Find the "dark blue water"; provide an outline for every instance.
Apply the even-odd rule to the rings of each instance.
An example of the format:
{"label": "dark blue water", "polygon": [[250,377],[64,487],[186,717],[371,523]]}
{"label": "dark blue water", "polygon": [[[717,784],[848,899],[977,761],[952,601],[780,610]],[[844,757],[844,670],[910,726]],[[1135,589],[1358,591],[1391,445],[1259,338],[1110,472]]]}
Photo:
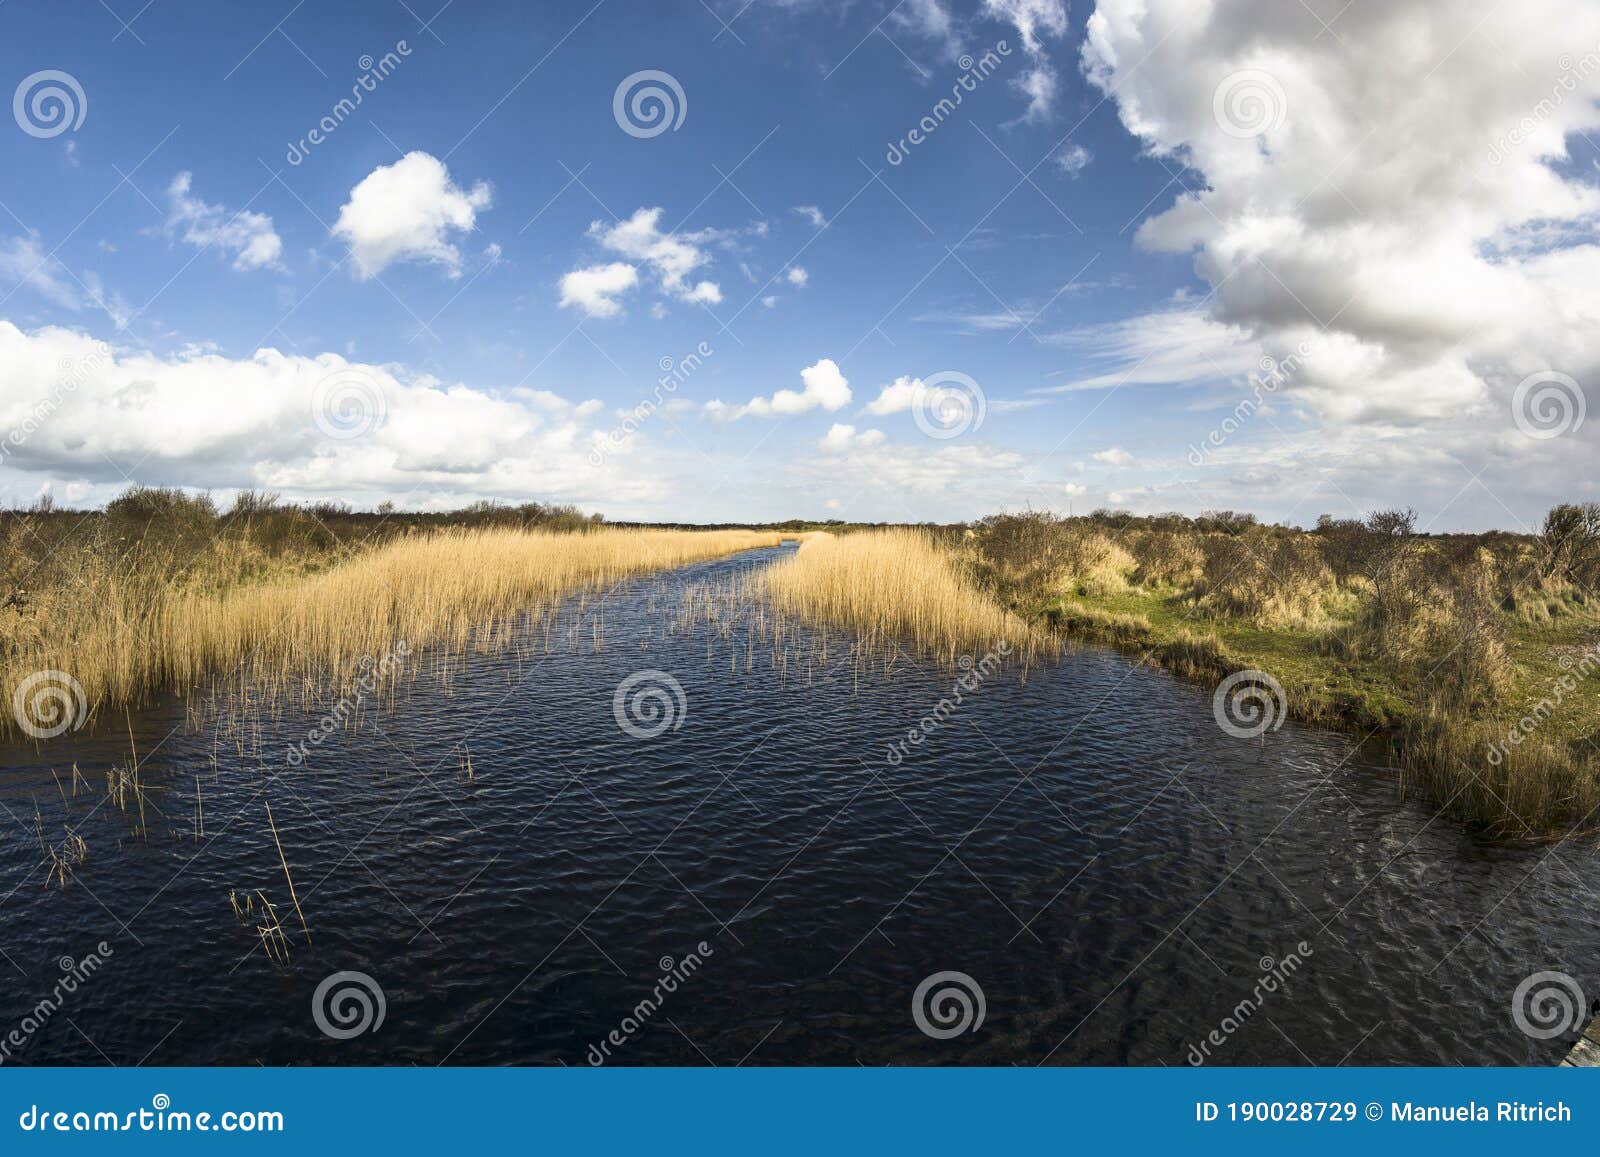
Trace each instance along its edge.
{"label": "dark blue water", "polygon": [[[124,726],[0,752],[0,1043],[15,1026],[6,1064],[352,1064],[1186,1064],[1202,1053],[1220,1064],[1553,1063],[1564,1043],[1527,1036],[1512,1018],[1512,991],[1531,972],[1560,969],[1600,995],[1596,860],[1585,845],[1511,849],[1482,842],[1422,802],[1397,800],[1392,773],[1343,736],[1286,725],[1262,744],[1228,737],[1213,722],[1209,693],[1098,650],[991,677],[894,764],[885,752],[950,694],[952,672],[901,657],[892,667],[852,665],[841,637],[821,663],[812,637],[791,641],[784,672],[744,627],[684,629],[675,611],[684,594],[775,555],[763,552],[617,587],[517,649],[458,657],[447,688],[414,656],[384,710],[367,709],[292,767],[283,753],[331,704],[228,719],[174,705],[132,717],[147,812],[107,799],[106,769],[129,762]],[[312,1010],[318,984],[342,971],[363,972],[383,995],[383,1023],[343,1040],[326,1034]],[[677,724],[646,740],[624,733],[612,709],[618,683],[647,668],[669,673],[683,688],[652,702]],[[258,889],[275,904],[286,934],[287,963],[270,960],[251,919],[235,919],[228,894]],[[934,1001],[958,1035],[929,1036],[912,1013],[919,983],[947,971],[969,1002]],[[64,887],[45,879],[68,824],[90,850]],[[266,812],[270,804],[311,940],[296,916]],[[63,956],[79,970],[93,953],[95,971],[59,994]]]}

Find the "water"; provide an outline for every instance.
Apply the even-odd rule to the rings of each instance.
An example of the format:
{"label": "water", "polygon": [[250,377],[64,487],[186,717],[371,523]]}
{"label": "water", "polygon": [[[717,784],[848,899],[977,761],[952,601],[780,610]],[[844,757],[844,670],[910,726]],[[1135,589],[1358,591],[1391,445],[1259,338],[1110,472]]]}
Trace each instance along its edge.
{"label": "water", "polygon": [[[549,654],[474,656],[445,691],[424,675],[386,712],[311,749],[303,767],[287,767],[282,753],[315,717],[263,718],[245,751],[188,728],[180,705],[133,717],[148,795],[147,829],[105,797],[104,769],[128,760],[125,727],[0,751],[0,1044],[15,1026],[5,1063],[130,1064],[799,1064],[1186,1064],[1201,1054],[1218,1064],[1550,1064],[1564,1042],[1530,1038],[1512,1019],[1512,991],[1531,972],[1560,969],[1600,993],[1596,860],[1586,845],[1514,849],[1482,842],[1422,802],[1396,800],[1392,773],[1345,737],[1286,724],[1264,744],[1228,737],[1213,722],[1208,692],[1096,650],[991,678],[895,765],[885,752],[950,692],[951,673],[902,661],[889,677],[841,662],[781,679],[760,649],[748,673],[745,646],[668,631],[681,585],[718,581],[777,552],[764,552],[624,584],[605,599],[603,651],[593,651],[589,602],[574,647],[558,631]],[[625,735],[613,714],[613,690],[631,673],[653,667],[679,679],[688,705],[678,727],[649,740]],[[318,983],[341,970],[368,974],[384,994],[383,1024],[345,1040],[324,1034],[312,1012]],[[983,993],[983,1023],[941,1040],[919,1029],[912,997],[927,976],[963,972]],[[276,903],[288,937],[288,967],[274,965],[228,895],[259,888]],[[91,851],[66,890],[47,883],[36,823],[54,844],[68,820]],[[311,935],[309,947],[291,903],[265,810],[270,802]],[[97,969],[41,1018],[69,956],[80,972],[95,953]],[[197,775],[206,838],[195,838]],[[74,759],[86,780],[72,795]]]}

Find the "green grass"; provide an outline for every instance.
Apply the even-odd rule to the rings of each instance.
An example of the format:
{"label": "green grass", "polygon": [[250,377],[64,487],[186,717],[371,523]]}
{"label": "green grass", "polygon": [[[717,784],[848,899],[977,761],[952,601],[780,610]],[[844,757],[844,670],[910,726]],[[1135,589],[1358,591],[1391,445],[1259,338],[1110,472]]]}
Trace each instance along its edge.
{"label": "green grass", "polygon": [[1263,627],[1248,620],[1198,613],[1193,601],[1173,589],[1134,588],[1095,598],[1069,592],[1015,609],[1074,638],[1117,648],[1203,684],[1214,685],[1227,674],[1244,669],[1265,670],[1282,684],[1289,714],[1300,720],[1387,742],[1400,772],[1398,790],[1419,789],[1461,819],[1503,839],[1541,840],[1591,832],[1600,824],[1600,813],[1592,812],[1600,741],[1600,674],[1581,679],[1504,767],[1488,763],[1488,746],[1549,695],[1556,680],[1578,672],[1560,665],[1564,654],[1574,666],[1580,655],[1600,645],[1600,614],[1587,607],[1536,626],[1507,615],[1506,642],[1515,672],[1512,688],[1497,706],[1470,717],[1439,714],[1423,681],[1403,677],[1377,660],[1350,660],[1329,652],[1328,634],[1350,624],[1335,620],[1323,628]]}

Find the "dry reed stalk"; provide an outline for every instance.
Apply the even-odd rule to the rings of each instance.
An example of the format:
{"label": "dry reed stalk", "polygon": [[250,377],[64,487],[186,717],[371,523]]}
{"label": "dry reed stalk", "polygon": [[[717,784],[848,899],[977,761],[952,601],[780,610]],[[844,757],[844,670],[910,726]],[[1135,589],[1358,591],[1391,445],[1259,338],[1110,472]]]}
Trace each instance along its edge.
{"label": "dry reed stalk", "polygon": [[270,802],[266,802],[266,811],[276,846],[280,856],[280,860],[297,914],[301,920],[303,932],[309,946],[312,944],[308,926],[301,907],[271,811]]}

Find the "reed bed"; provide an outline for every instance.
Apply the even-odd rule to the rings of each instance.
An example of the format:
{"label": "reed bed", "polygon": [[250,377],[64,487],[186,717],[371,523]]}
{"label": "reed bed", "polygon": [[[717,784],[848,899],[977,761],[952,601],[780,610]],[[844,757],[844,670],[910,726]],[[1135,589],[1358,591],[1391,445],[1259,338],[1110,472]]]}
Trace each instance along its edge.
{"label": "reed bed", "polygon": [[226,681],[246,680],[268,698],[311,682],[338,685],[359,677],[401,647],[403,654],[433,647],[495,646],[513,637],[512,625],[550,614],[569,593],[603,589],[633,574],[671,568],[781,542],[778,532],[601,529],[577,534],[537,531],[452,529],[385,544],[315,574],[287,573],[219,590],[210,585],[97,583],[84,590],[67,613],[0,659],[0,686],[14,687],[35,671],[66,671],[82,688],[90,715],[145,702],[158,692],[190,693]]}
{"label": "reed bed", "polygon": [[1049,643],[1042,635],[969,582],[950,553],[940,548],[928,533],[914,529],[890,529],[839,536],[822,533],[809,537],[792,557],[766,569],[761,584],[776,613],[855,631],[859,649],[867,653],[907,645],[917,654],[955,665],[961,656],[1005,649],[1026,660]]}

